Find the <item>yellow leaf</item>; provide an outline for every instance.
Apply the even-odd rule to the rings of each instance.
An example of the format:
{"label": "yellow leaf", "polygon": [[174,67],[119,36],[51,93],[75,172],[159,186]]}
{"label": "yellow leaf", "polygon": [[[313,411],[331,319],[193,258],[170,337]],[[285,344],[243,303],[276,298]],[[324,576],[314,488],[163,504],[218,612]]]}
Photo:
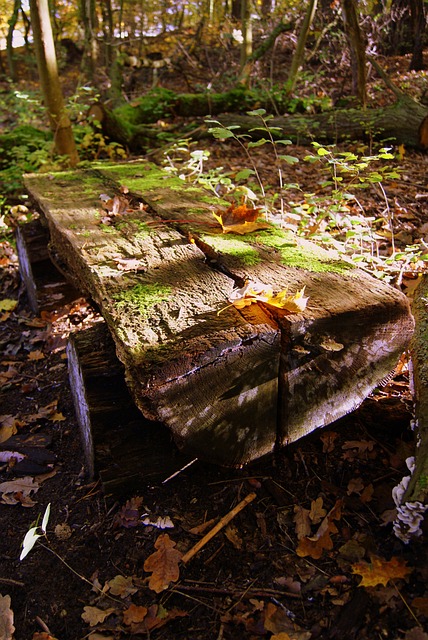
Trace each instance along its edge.
{"label": "yellow leaf", "polygon": [[18,300],[8,299],[4,299],[0,300],[0,311],[12,311],[16,308],[18,304]]}
{"label": "yellow leaf", "polygon": [[351,566],[353,573],[363,576],[359,586],[370,587],[380,584],[386,586],[390,579],[404,578],[412,572],[412,568],[406,566],[406,561],[395,557],[388,561],[380,557],[372,555],[370,564],[364,561],[356,563]]}
{"label": "yellow leaf", "polygon": [[285,310],[294,313],[301,313],[306,307],[308,298],[304,296],[305,287],[293,295],[287,295],[287,291],[285,290],[275,295],[274,294],[271,286],[252,281],[248,281],[242,288],[234,290],[229,298],[229,302],[239,309],[243,308],[256,302],[262,302],[271,306]]}
{"label": "yellow leaf", "polygon": [[157,551],[150,555],[145,561],[144,566],[144,570],[148,572],[152,572],[149,582],[149,588],[158,593],[168,588],[169,584],[178,580],[179,576],[179,562],[182,556],[178,550],[174,548],[176,543],[171,540],[168,534],[162,534],[157,539],[155,543],[155,547]]}
{"label": "yellow leaf", "polygon": [[267,300],[268,305],[283,309],[293,313],[299,313],[305,310],[307,305],[308,297],[304,297],[305,288],[304,286],[301,290],[290,296],[287,296],[287,292],[288,291],[284,290]]}

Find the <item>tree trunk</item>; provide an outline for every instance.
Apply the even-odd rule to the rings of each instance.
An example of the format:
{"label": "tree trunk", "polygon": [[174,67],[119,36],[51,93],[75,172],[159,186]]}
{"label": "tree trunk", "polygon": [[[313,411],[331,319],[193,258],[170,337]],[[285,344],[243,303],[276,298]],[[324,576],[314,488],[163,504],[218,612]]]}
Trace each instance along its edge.
{"label": "tree trunk", "polygon": [[6,47],[7,57],[9,72],[9,76],[12,82],[16,82],[17,78],[15,60],[13,48],[13,40],[14,30],[18,20],[19,13],[21,6],[21,0],[14,0],[13,11],[11,16],[8,22],[8,30],[6,40]]}
{"label": "tree trunk", "polygon": [[252,68],[255,62],[259,60],[274,46],[279,35],[292,29],[292,24],[281,22],[277,24],[270,34],[256,50],[252,52],[240,73],[238,80],[239,83],[246,85],[248,83]]}
{"label": "tree trunk", "polygon": [[76,166],[78,158],[70,121],[66,112],[58,74],[58,69],[47,0],[30,0],[30,7],[35,49],[39,73],[44,99],[50,122],[51,129],[54,135],[54,140],[57,154],[68,156],[71,166]]}
{"label": "tree trunk", "polygon": [[412,58],[410,64],[410,70],[417,70],[417,71],[425,69],[423,58],[424,38],[426,27],[426,22],[424,4],[424,0],[410,0],[410,6],[413,31],[413,49]]}
{"label": "tree trunk", "polygon": [[[428,109],[410,99],[401,98],[393,105],[382,108],[361,110],[357,109],[338,110],[322,114],[276,117],[269,121],[270,126],[280,127],[281,131],[274,135],[278,138],[288,138],[298,144],[306,144],[315,140],[320,143],[333,143],[349,140],[392,140],[398,144],[403,144],[410,148],[427,149],[427,126],[423,126],[424,119],[427,115]],[[225,125],[240,125],[239,133],[248,133],[252,138],[263,137],[263,132],[250,130],[258,126],[257,118],[235,114],[220,114],[217,119]]]}
{"label": "tree trunk", "polygon": [[240,64],[241,70],[243,70],[248,59],[252,53],[253,40],[252,33],[252,18],[251,14],[252,8],[252,0],[241,0],[241,22],[242,42],[240,52]]}
{"label": "tree trunk", "polygon": [[349,41],[351,65],[353,93],[358,99],[361,106],[365,108],[367,100],[366,85],[366,66],[365,43],[359,24],[356,0],[342,0],[342,9],[345,32]]}
{"label": "tree trunk", "polygon": [[300,32],[294,55],[292,61],[288,77],[286,83],[286,90],[288,95],[292,94],[297,81],[298,73],[303,61],[306,42],[315,14],[318,0],[309,0],[309,2],[303,23]]}

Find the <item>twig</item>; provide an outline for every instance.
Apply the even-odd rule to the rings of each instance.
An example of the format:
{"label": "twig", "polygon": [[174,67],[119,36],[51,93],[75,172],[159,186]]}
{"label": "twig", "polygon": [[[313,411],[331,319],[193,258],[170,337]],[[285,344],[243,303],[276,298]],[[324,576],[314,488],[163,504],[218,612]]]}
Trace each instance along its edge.
{"label": "twig", "polygon": [[[246,599],[255,597],[258,598],[284,597],[296,599],[301,599],[301,594],[271,589],[254,589],[250,588],[243,591],[235,589],[231,589],[203,586],[196,584],[193,586],[180,584],[178,588],[182,591],[205,593],[216,595],[232,596],[233,598]],[[177,591],[174,588],[173,591]]]}
{"label": "twig", "polygon": [[17,586],[24,587],[26,583],[19,581],[13,579],[0,577],[0,583],[5,584],[7,584],[13,586]]}
{"label": "twig", "polygon": [[165,484],[177,476],[197,461],[198,461],[198,458],[195,458],[189,462],[181,468],[171,475],[162,481],[162,484]]}
{"label": "twig", "polygon": [[185,564],[191,559],[224,527],[242,510],[256,498],[256,493],[250,493],[237,505],[229,513],[222,517],[216,525],[182,557],[181,561]]}

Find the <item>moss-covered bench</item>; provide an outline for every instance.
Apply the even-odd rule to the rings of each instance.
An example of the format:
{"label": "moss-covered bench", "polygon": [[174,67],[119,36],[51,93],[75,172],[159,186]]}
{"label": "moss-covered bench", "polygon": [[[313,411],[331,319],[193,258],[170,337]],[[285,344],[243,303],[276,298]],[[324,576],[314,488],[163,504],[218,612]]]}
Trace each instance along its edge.
{"label": "moss-covered bench", "polygon": [[[390,373],[413,332],[413,321],[405,296],[327,251],[274,226],[244,235],[225,234],[212,213],[227,205],[203,189],[188,185],[151,164],[141,162],[97,166],[91,169],[24,177],[27,188],[45,216],[50,234],[51,251],[73,282],[98,304],[113,337],[134,401],[145,416],[167,425],[179,447],[193,455],[220,464],[238,466],[272,451],[275,445],[288,444],[354,410],[378,383]],[[239,309],[228,302],[236,289],[249,281],[294,293],[304,288],[309,302],[304,310],[292,313],[260,302]]]}

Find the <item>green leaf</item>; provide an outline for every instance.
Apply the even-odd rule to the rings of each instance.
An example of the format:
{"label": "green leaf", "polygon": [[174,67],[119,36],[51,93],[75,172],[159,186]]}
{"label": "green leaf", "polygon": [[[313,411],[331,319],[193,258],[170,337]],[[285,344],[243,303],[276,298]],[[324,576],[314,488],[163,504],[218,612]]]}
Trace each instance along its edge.
{"label": "green leaf", "polygon": [[244,180],[248,179],[250,175],[254,175],[255,171],[252,169],[247,168],[238,172],[235,177],[235,180]]}
{"label": "green leaf", "polygon": [[317,149],[317,154],[322,157],[323,156],[329,155],[331,153],[328,150],[322,147],[321,147]]}
{"label": "green leaf", "polygon": [[254,142],[248,142],[248,148],[253,148],[262,146],[270,141],[264,138]]}
{"label": "green leaf", "polygon": [[22,549],[19,560],[22,561],[33,548],[38,538],[42,537],[41,534],[36,533],[38,527],[31,527],[27,532],[24,538],[22,545]]}
{"label": "green leaf", "polygon": [[212,134],[216,139],[225,139],[229,138],[234,137],[234,133],[228,129],[218,127],[208,128],[208,132]]}
{"label": "green leaf", "polygon": [[266,114],[266,110],[262,108],[251,111],[249,111],[248,110],[247,115],[252,116],[263,116]]}
{"label": "green leaf", "polygon": [[299,162],[299,158],[293,156],[285,155],[281,155],[278,157],[291,165],[295,164]]}
{"label": "green leaf", "polygon": [[287,139],[282,139],[284,140],[278,140],[274,141],[278,144],[289,145],[293,144],[292,143],[292,141]]}

